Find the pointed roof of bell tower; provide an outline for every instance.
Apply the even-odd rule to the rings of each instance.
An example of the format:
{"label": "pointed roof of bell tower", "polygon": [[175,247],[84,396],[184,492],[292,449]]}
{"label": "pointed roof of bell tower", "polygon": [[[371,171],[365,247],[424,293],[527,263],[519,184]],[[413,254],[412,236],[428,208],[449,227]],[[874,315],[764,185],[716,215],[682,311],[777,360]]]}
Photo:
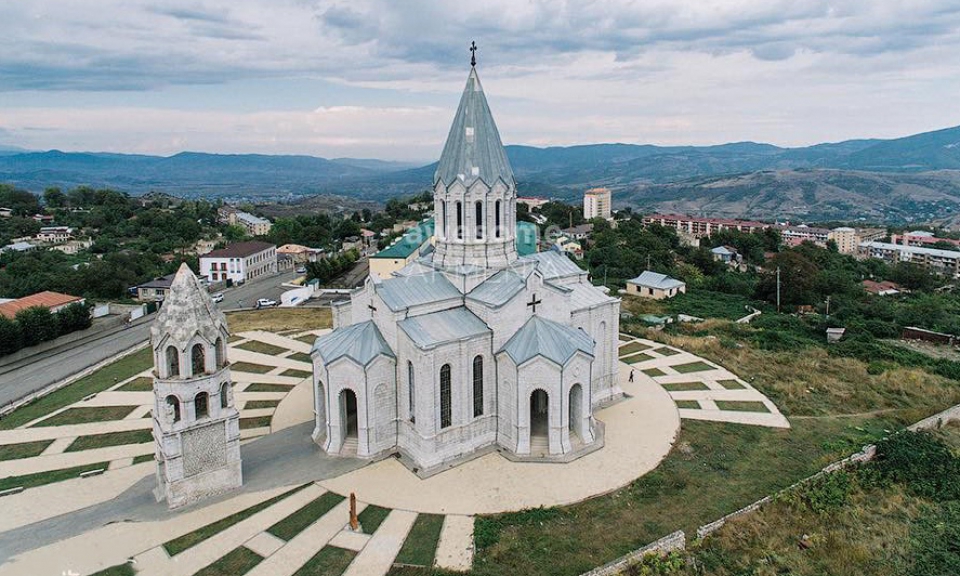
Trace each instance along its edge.
{"label": "pointed roof of bell tower", "polygon": [[509,186],[515,186],[514,175],[479,80],[473,59],[469,76],[435,174],[434,185],[441,181],[448,187],[458,180],[468,187],[479,179],[491,187],[500,178]]}
{"label": "pointed roof of bell tower", "polygon": [[226,329],[225,316],[213,302],[211,298],[187,264],[183,263],[178,270],[166,296],[156,319],[151,327],[151,340],[154,347],[169,334],[172,343],[182,350],[197,333],[209,342],[214,343],[221,334],[221,329]]}

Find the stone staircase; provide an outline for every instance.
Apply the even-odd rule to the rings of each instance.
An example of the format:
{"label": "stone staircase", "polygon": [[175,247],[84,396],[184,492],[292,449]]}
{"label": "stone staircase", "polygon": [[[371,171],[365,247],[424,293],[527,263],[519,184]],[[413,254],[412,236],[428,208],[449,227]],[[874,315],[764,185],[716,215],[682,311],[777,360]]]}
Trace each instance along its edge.
{"label": "stone staircase", "polygon": [[358,448],[358,439],[355,437],[347,437],[344,441],[340,451],[339,455],[343,456],[356,457]]}
{"label": "stone staircase", "polygon": [[549,455],[549,442],[546,435],[532,435],[530,439],[530,457],[545,457]]}

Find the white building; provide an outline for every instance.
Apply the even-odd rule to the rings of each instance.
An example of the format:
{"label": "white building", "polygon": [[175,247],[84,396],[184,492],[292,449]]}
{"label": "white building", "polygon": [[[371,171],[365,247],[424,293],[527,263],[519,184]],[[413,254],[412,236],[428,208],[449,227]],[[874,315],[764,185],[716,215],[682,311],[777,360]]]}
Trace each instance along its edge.
{"label": "white building", "polygon": [[277,253],[276,246],[269,243],[257,241],[246,241],[232,244],[222,249],[212,251],[200,257],[200,275],[205,276],[212,282],[224,281],[229,279],[235,283],[241,283],[255,278],[277,273]]}
{"label": "white building", "polygon": [[686,291],[686,286],[684,282],[662,274],[650,271],[644,271],[637,277],[627,281],[626,288],[627,293],[650,299],[660,299],[671,298]]}
{"label": "white building", "polygon": [[949,276],[953,278],[960,278],[960,251],[946,250],[880,242],[862,242],[859,247],[859,256],[881,259],[893,264],[904,262],[915,264],[931,271]]}
{"label": "white building", "polygon": [[242,227],[249,236],[262,236],[268,234],[273,224],[268,220],[240,210],[227,206],[225,206],[219,209],[219,218],[221,222]]}
{"label": "white building", "polygon": [[72,238],[74,229],[66,226],[52,226],[50,227],[42,227],[35,237],[37,241],[45,243],[61,243],[66,242]]}
{"label": "white building", "polygon": [[588,282],[587,273],[557,251],[518,255],[516,217],[516,183],[475,69],[471,69],[434,178],[435,248],[418,256],[384,280],[373,275],[345,301],[334,304],[334,331],[317,339],[313,352],[316,425],[313,436],[327,453],[373,458],[400,452],[403,462],[424,476],[496,448],[518,459],[568,461],[602,446],[602,429],[592,415],[597,408],[622,396],[617,380],[619,301]]}
{"label": "white building", "polygon": [[606,188],[594,188],[584,192],[583,205],[584,218],[588,220],[595,218],[611,219],[612,215],[612,194],[610,190]]}

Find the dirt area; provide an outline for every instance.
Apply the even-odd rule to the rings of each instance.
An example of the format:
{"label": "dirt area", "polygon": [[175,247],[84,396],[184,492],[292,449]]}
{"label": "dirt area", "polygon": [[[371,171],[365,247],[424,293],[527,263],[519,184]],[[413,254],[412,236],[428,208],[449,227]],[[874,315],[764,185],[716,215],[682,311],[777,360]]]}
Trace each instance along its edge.
{"label": "dirt area", "polygon": [[948,345],[941,345],[915,340],[898,340],[890,339],[885,342],[939,359],[945,359],[955,361],[960,361],[960,351],[953,347]]}
{"label": "dirt area", "polygon": [[293,330],[310,330],[332,327],[332,317],[330,308],[298,307],[296,308],[272,308],[231,312],[226,313],[227,321],[231,332],[236,333],[253,330],[263,330],[273,332]]}

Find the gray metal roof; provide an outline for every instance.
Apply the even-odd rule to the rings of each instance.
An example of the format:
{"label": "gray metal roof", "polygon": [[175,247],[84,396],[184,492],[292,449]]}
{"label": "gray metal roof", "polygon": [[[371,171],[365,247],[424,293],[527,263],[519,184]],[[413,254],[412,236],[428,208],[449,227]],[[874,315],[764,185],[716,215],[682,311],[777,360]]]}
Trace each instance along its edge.
{"label": "gray metal roof", "polygon": [[479,179],[491,187],[498,179],[502,179],[507,186],[515,187],[514,175],[487,102],[475,68],[471,68],[462,96],[435,173],[434,184],[441,181],[448,186],[459,180],[468,187]]}
{"label": "gray metal roof", "polygon": [[565,287],[572,290],[571,303],[573,311],[593,306],[610,302],[616,299],[603,292],[600,288],[587,283],[577,283],[568,285]]}
{"label": "gray metal roof", "polygon": [[491,306],[497,307],[506,303],[518,293],[524,289],[525,283],[518,273],[511,269],[504,269],[490,277],[467,294],[467,298]]}
{"label": "gray metal roof", "polygon": [[325,364],[329,364],[342,357],[349,357],[364,367],[377,357],[383,355],[395,358],[395,355],[372,320],[359,323],[340,328],[318,338],[313,347],[313,352],[317,352]]}
{"label": "gray metal roof", "polygon": [[463,306],[457,308],[404,319],[398,323],[400,327],[420,349],[429,349],[438,345],[463,339],[489,334],[491,330],[482,320]]}
{"label": "gray metal roof", "polygon": [[557,251],[549,250],[551,251],[539,252],[521,258],[525,260],[535,261],[539,263],[538,269],[545,279],[551,279],[576,275],[586,274],[586,272],[580,268],[564,254]]}
{"label": "gray metal roof", "polygon": [[732,255],[736,253],[725,246],[719,246],[711,249],[712,254],[723,255]]}
{"label": "gray metal roof", "polygon": [[430,272],[425,274],[387,279],[375,285],[376,292],[393,312],[400,311],[418,305],[442,301],[461,297],[461,292],[440,272]]}
{"label": "gray metal roof", "polygon": [[501,350],[509,354],[517,366],[537,356],[542,356],[562,366],[579,350],[593,357],[594,340],[582,330],[574,328],[534,315],[506,342]]}
{"label": "gray metal roof", "polygon": [[641,286],[666,290],[679,287],[684,286],[684,282],[677,280],[666,275],[650,271],[645,271],[637,277],[627,281],[629,283]]}

